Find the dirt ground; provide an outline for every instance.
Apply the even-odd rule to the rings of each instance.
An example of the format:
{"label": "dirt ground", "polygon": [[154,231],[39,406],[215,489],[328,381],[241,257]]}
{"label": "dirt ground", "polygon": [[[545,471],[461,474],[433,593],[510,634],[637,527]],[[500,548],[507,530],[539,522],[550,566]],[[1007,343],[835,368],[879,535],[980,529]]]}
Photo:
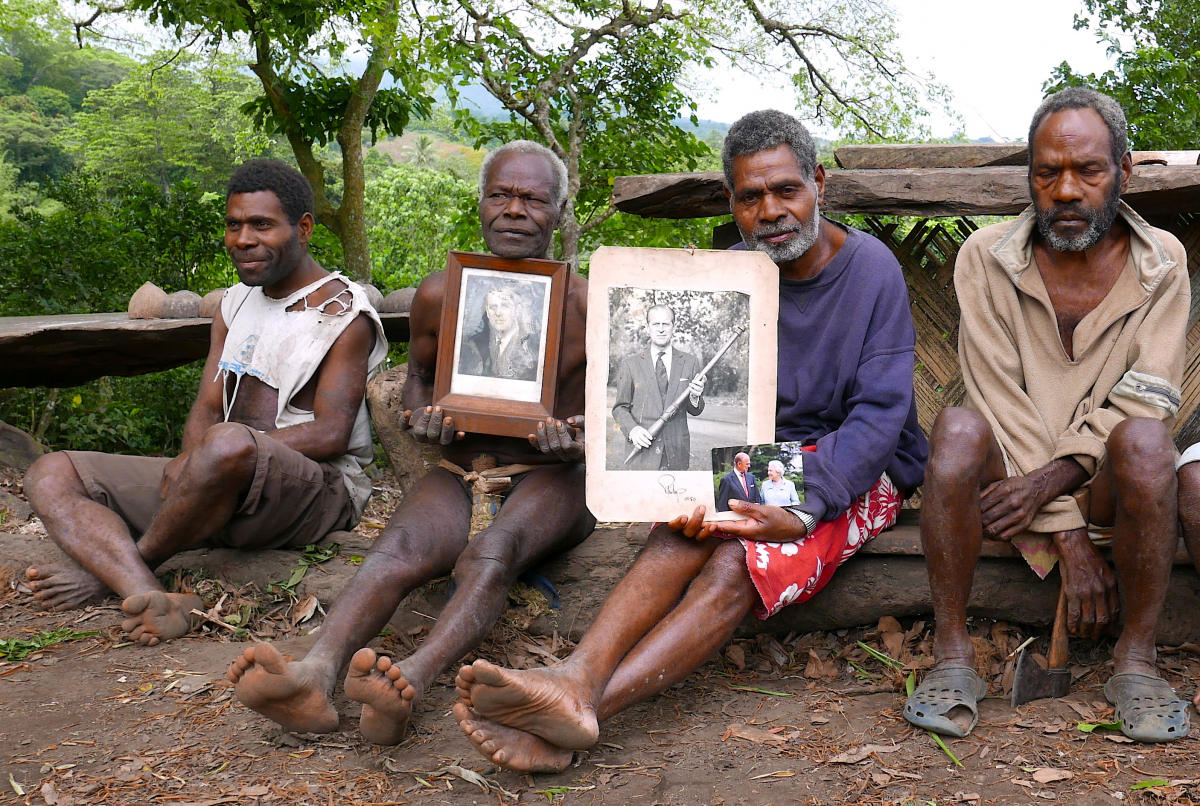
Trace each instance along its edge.
{"label": "dirt ground", "polygon": [[[164,574],[170,586],[196,589],[212,617],[200,635],[149,649],[122,641],[116,600],[81,611],[47,615],[19,592],[10,570],[53,551],[38,522],[9,518],[0,527],[0,568],[10,569],[0,594],[0,803],[213,806],[220,804],[642,804],[969,804],[1189,804],[1200,802],[1200,727],[1173,745],[1143,746],[1102,728],[1087,733],[1077,727],[1112,717],[1101,691],[1111,644],[1072,640],[1073,691],[1064,701],[1039,701],[1013,711],[1004,695],[1011,682],[1011,652],[1030,632],[1002,622],[974,623],[983,670],[994,685],[972,737],[947,744],[960,767],[924,732],[911,730],[900,716],[905,676],[928,666],[930,624],[885,620],[859,630],[739,639],[685,682],[603,726],[600,744],[561,775],[532,777],[497,770],[474,752],[451,719],[452,673],[445,674],[418,710],[408,739],[393,749],[366,744],[357,735],[357,706],[338,694],[340,730],[324,736],[288,734],[236,702],[223,671],[249,640],[271,639],[290,655],[303,656],[334,594],[349,580],[397,496],[385,477],[367,518],[353,535],[341,533],[338,551],[272,552],[256,559],[203,551],[185,554]],[[562,606],[547,611],[545,598],[522,587],[513,595],[510,610],[476,655],[526,669],[565,656],[644,538],[645,526],[609,525],[575,551],[541,570],[557,587]],[[449,584],[443,579],[408,598],[377,645],[402,656],[435,620]],[[1160,647],[1160,667],[1181,695],[1191,695],[1200,676],[1200,646]],[[28,642],[56,630],[71,639],[39,649]],[[19,494],[19,477],[0,477],[0,489]],[[894,662],[884,663],[859,646],[859,641]]]}

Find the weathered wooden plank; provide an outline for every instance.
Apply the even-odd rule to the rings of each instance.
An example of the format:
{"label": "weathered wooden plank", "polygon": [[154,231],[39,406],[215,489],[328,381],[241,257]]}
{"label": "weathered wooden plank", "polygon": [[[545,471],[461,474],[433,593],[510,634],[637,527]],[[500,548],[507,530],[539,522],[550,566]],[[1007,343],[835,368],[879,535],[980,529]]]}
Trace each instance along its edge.
{"label": "weathered wooden plank", "polygon": [[[834,150],[836,164],[843,169],[972,168],[978,167],[1023,166],[1027,164],[1028,154],[1025,142],[1004,143],[918,144],[886,144],[845,146]],[[1184,165],[1189,166],[1200,164],[1200,151],[1134,151],[1131,155],[1134,164]]]}
{"label": "weathered wooden plank", "polygon": [[[203,358],[207,354],[211,319],[152,319],[130,320],[126,313],[93,314],[0,318],[0,388],[39,386],[75,386],[103,376],[131,376],[166,370]],[[408,314],[381,314],[389,341],[405,342],[409,339]]]}
{"label": "weathered wooden plank", "polygon": [[[1014,215],[1030,204],[1025,167],[1004,167],[891,170],[831,170],[827,176],[824,209],[829,212],[934,217],[969,215]],[[623,212],[654,218],[689,218],[729,214],[720,172],[689,174],[669,174],[615,178],[612,201]],[[1124,199],[1143,214],[1153,215],[1171,212],[1200,212],[1200,166],[1138,165]]]}
{"label": "weathered wooden plank", "polygon": [[1005,143],[851,145],[835,149],[834,154],[837,165],[844,169],[958,168],[963,168],[1025,165],[1027,160],[1027,149],[1024,142]]}

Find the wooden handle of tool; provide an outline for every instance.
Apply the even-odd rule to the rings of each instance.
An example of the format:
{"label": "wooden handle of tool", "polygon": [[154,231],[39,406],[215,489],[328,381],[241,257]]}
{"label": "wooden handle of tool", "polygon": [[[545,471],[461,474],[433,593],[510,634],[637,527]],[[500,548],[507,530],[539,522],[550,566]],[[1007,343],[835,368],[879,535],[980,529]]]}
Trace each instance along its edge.
{"label": "wooden handle of tool", "polygon": [[1048,658],[1048,669],[1066,669],[1068,661],[1067,597],[1064,584],[1060,586]]}

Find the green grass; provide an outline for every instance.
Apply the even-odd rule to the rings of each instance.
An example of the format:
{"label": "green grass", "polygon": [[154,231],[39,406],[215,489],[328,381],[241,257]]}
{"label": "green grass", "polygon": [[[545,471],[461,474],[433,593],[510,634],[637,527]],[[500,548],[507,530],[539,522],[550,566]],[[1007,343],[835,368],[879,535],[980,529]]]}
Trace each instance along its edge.
{"label": "green grass", "polygon": [[24,660],[29,655],[54,645],[75,641],[99,635],[99,631],[90,631],[78,632],[65,627],[50,631],[44,631],[28,639],[13,638],[5,639],[0,639],[0,660],[11,662]]}

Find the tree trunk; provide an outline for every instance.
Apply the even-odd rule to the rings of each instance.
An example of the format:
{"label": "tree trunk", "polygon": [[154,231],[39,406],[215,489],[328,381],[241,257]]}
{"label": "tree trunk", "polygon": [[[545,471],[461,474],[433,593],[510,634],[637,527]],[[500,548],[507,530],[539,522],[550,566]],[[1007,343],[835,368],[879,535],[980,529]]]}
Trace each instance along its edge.
{"label": "tree trunk", "polygon": [[578,272],[579,266],[578,254],[581,231],[580,226],[574,214],[574,199],[572,196],[568,201],[564,214],[560,222],[559,229],[561,245],[561,255],[559,259],[569,263],[571,272]]}
{"label": "tree trunk", "polygon": [[338,132],[338,141],[342,150],[343,197],[338,213],[340,227],[339,236],[342,244],[345,274],[362,284],[370,284],[372,277],[371,257],[364,212],[365,185],[361,135],[361,129],[357,127],[345,127]]}

